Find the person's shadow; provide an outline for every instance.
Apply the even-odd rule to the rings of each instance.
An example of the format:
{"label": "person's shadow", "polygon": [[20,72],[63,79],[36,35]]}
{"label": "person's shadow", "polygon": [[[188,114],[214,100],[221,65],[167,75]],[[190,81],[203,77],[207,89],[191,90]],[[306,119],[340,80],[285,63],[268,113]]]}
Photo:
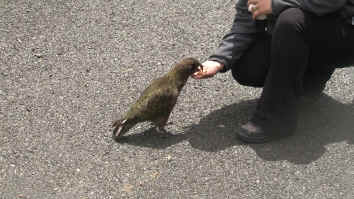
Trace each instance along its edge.
{"label": "person's shadow", "polygon": [[[298,164],[308,164],[320,158],[326,151],[327,145],[332,143],[345,142],[350,145],[354,144],[354,101],[350,104],[343,104],[324,94],[318,102],[311,106],[305,106],[300,108],[300,119],[297,132],[293,136],[280,140],[264,144],[250,144],[249,146],[255,150],[258,156],[265,160],[270,161],[286,160]],[[213,112],[201,119],[199,124],[186,127],[183,133],[179,133],[165,138],[160,138],[157,136],[153,136],[155,130],[149,129],[142,134],[130,135],[124,142],[128,144],[161,149],[165,148],[183,141],[188,141],[192,147],[203,151],[216,152],[238,145],[245,145],[237,139],[235,133],[239,128],[240,124],[246,122],[253,112],[256,105],[256,100],[250,100],[226,106]]]}

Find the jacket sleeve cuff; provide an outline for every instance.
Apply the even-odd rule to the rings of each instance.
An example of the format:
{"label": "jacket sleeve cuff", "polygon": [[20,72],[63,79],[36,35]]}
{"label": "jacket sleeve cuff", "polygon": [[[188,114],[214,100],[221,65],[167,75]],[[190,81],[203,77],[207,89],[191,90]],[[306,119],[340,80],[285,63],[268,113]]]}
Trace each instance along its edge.
{"label": "jacket sleeve cuff", "polygon": [[228,71],[229,69],[230,71],[230,66],[227,61],[227,60],[217,56],[213,56],[213,55],[209,57],[208,60],[213,61],[215,61],[220,63],[224,66],[223,67],[219,72],[221,73],[224,73]]}

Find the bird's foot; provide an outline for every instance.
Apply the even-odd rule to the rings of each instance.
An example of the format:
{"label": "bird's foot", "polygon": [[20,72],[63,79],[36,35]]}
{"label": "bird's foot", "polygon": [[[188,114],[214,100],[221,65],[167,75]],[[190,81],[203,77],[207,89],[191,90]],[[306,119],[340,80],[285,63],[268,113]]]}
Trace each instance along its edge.
{"label": "bird's foot", "polygon": [[166,138],[172,135],[171,133],[167,131],[162,127],[156,127],[156,131],[159,135],[160,136],[163,138]]}
{"label": "bird's foot", "polygon": [[112,127],[114,127],[113,134],[112,132],[112,137],[115,141],[119,142],[122,138],[123,135],[126,131],[126,123],[128,120],[126,119],[124,120],[118,120],[113,123]]}
{"label": "bird's foot", "polygon": [[128,138],[119,134],[117,135],[114,131],[112,134],[112,139],[117,142],[123,142]]}

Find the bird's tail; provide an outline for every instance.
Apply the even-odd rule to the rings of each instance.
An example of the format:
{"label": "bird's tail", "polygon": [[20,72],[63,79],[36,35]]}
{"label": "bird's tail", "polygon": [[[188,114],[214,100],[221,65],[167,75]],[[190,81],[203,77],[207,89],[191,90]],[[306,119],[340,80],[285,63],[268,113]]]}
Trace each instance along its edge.
{"label": "bird's tail", "polygon": [[112,137],[113,137],[114,140],[119,140],[121,136],[123,136],[130,128],[128,124],[129,124],[129,120],[127,119],[121,119],[116,121],[115,121],[112,126],[114,128]]}

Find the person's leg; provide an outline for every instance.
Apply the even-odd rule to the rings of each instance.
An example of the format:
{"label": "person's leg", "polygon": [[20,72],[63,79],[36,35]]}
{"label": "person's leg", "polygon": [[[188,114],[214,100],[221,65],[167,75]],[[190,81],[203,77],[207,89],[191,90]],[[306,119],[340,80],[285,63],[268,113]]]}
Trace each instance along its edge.
{"label": "person's leg", "polygon": [[299,97],[303,100],[300,101],[309,104],[311,104],[317,101],[320,97],[322,93],[325,88],[327,82],[331,77],[335,70],[336,69],[332,66],[327,64],[328,63],[323,63],[321,57],[313,56],[313,54],[310,58],[307,70],[306,70],[302,79],[302,85],[298,86],[303,90],[299,93]]}
{"label": "person's leg", "polygon": [[267,74],[270,62],[270,42],[271,38],[269,34],[264,33],[259,35],[255,42],[240,58],[234,65],[231,69],[233,77],[239,84],[246,86],[259,87],[263,87]]}
{"label": "person's leg", "polygon": [[[310,47],[310,52],[308,65],[303,77],[302,94],[300,91],[300,96],[306,98],[307,100],[314,101],[318,98],[324,89],[327,81],[328,81],[336,68],[346,67],[354,65],[354,27],[338,18],[333,17],[331,20],[321,20],[321,17],[312,16],[314,20],[308,20],[307,27],[311,27],[307,32],[307,41]],[[316,29],[322,29],[330,24],[336,24],[328,34],[322,34]]]}
{"label": "person's leg", "polygon": [[[306,75],[310,73],[309,64],[325,63],[326,68],[311,71],[323,71],[324,76],[319,79],[325,83],[329,78],[333,71],[330,66],[338,60],[340,54],[344,53],[342,50],[353,52],[353,46],[346,43],[341,32],[341,28],[338,23],[337,17],[333,16],[319,17],[306,13],[299,9],[291,8],[282,12],[277,20],[272,37],[271,48],[271,60],[263,91],[257,107],[256,111],[251,119],[247,124],[243,125],[241,129],[237,134],[240,139],[246,142],[256,143],[265,142],[275,137],[274,135],[289,135],[295,131],[297,122],[297,110],[296,108],[299,96],[303,95],[306,81],[310,81]],[[310,67],[325,67],[322,65]],[[322,74],[316,72],[314,74]]]}
{"label": "person's leg", "polygon": [[[270,63],[271,40],[271,36],[267,34],[260,34],[256,41],[241,57],[234,65],[231,69],[233,77],[238,83],[245,86],[258,87],[263,87],[267,76],[268,70]],[[324,55],[318,55],[314,54],[310,56],[309,67],[304,75],[303,90],[304,88],[303,96],[306,98],[318,98],[323,90],[327,82],[330,78],[333,72],[334,72],[334,68],[324,66],[327,64],[322,59],[318,59]]]}

